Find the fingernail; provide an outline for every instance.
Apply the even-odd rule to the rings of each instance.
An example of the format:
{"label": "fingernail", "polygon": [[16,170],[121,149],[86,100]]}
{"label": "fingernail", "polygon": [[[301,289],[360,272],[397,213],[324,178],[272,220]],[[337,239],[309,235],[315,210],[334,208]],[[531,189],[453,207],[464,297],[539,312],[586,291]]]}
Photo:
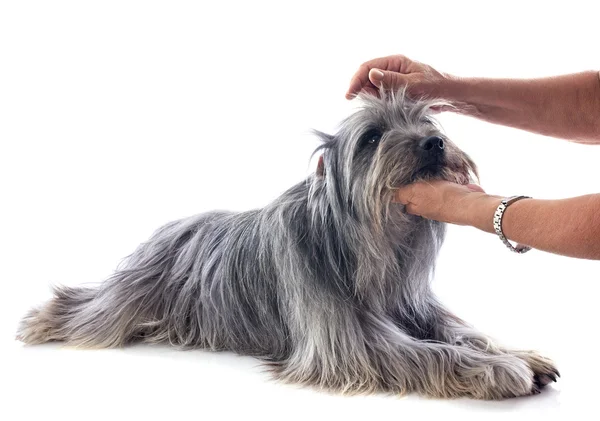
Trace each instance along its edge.
{"label": "fingernail", "polygon": [[371,69],[369,73],[369,78],[372,80],[378,81],[382,81],[384,77],[384,73],[381,70],[377,69]]}

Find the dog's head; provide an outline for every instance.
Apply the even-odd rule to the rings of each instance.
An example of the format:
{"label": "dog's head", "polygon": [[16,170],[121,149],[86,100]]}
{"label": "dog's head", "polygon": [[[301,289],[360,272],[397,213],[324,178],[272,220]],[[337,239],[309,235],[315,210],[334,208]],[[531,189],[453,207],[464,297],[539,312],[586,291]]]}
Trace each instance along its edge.
{"label": "dog's head", "polygon": [[403,91],[392,94],[381,93],[380,98],[370,95],[360,95],[362,106],[342,123],[335,136],[317,132],[324,142],[315,153],[322,153],[315,176],[315,182],[323,185],[328,195],[350,213],[375,221],[385,218],[394,189],[418,180],[442,179],[466,185],[476,173],[476,168],[472,160],[445,135],[432,117],[434,108],[448,105],[438,101],[410,100]]}

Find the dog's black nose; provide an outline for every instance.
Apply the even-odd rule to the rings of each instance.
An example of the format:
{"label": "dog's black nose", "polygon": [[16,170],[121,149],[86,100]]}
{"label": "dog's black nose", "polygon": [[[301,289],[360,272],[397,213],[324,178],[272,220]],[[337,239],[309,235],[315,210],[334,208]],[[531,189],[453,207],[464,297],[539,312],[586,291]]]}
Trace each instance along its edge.
{"label": "dog's black nose", "polygon": [[420,148],[422,153],[426,155],[437,155],[441,153],[444,148],[444,144],[443,139],[438,136],[431,136],[421,140],[419,143]]}

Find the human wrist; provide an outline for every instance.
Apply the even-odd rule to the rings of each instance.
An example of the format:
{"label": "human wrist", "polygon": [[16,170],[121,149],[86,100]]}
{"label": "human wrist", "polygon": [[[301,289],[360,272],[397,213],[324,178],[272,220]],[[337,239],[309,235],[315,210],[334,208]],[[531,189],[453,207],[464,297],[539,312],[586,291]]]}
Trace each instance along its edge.
{"label": "human wrist", "polygon": [[489,233],[494,233],[493,219],[495,211],[501,202],[502,198],[498,196],[490,195],[483,193],[474,193],[470,195],[470,200],[466,207],[465,218],[465,225],[469,225]]}
{"label": "human wrist", "polygon": [[452,104],[463,101],[463,99],[459,98],[461,93],[465,88],[466,79],[446,73],[440,73],[441,77],[437,80],[436,86],[432,89],[435,96],[439,98],[447,101]]}
{"label": "human wrist", "polygon": [[480,102],[482,89],[485,97],[485,79],[462,77],[446,74],[444,74],[444,78],[439,82],[438,91],[438,97],[453,105],[447,110],[457,113],[465,115],[477,116],[481,113],[481,109],[485,108],[484,104]]}

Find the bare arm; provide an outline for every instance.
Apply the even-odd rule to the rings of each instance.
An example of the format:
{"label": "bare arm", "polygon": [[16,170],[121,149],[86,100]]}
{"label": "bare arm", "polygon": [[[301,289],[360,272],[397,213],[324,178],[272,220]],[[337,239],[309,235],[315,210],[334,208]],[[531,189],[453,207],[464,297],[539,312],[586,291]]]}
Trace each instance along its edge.
{"label": "bare arm", "polygon": [[456,104],[458,112],[473,116],[489,122],[517,128],[549,136],[567,139],[579,142],[600,144],[600,74],[594,70],[575,74],[537,79],[513,79],[447,78],[439,87],[441,96]]}
{"label": "bare arm", "polygon": [[[600,193],[560,200],[547,200],[527,199],[516,202],[508,207],[503,218],[503,232],[511,240],[541,250],[567,256],[588,259],[600,259]],[[429,183],[416,183],[398,190],[395,200],[406,205],[407,212],[431,219],[462,225],[469,225],[494,234],[493,215],[501,200],[500,196],[494,196],[446,181],[437,181]]]}
{"label": "bare arm", "polygon": [[[563,138],[583,143],[600,144],[600,74],[596,71],[540,79],[503,79],[461,78],[441,73],[427,65],[397,55],[371,60],[362,64],[352,79],[346,97],[350,99],[362,90],[377,95],[379,87],[394,89],[405,87],[409,95],[442,98],[454,105],[455,111],[491,122],[546,135]],[[503,223],[504,234],[510,239],[537,249],[573,257],[600,259],[600,194],[560,200],[522,200],[511,205],[505,212]],[[476,227],[493,234],[493,214],[500,202],[500,197],[485,194],[479,187],[462,186],[444,181],[416,183],[399,189],[395,201],[405,204],[407,212],[440,221]]]}
{"label": "bare arm", "polygon": [[405,85],[410,95],[442,98],[456,106],[455,111],[491,122],[546,135],[563,138],[579,142],[600,144],[600,72],[590,71],[575,74],[535,79],[511,79],[461,78],[442,73],[425,64],[413,61],[401,55],[396,55],[372,60],[361,65],[351,81],[346,98],[351,98],[361,90],[377,94],[376,87],[382,86],[387,89],[397,89]]}

